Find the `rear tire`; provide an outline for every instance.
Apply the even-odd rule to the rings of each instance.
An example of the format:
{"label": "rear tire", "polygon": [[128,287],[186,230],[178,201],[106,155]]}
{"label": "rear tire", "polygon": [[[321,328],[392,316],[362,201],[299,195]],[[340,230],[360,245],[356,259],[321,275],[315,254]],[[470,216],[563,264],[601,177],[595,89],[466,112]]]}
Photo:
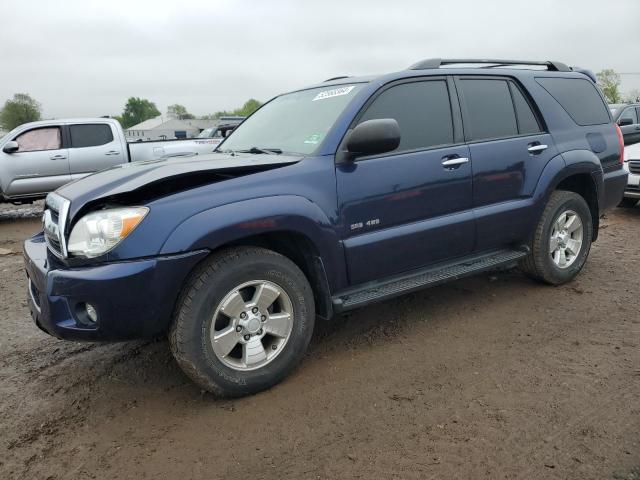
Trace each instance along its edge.
{"label": "rear tire", "polygon": [[177,305],[174,321],[169,334],[171,350],[179,365],[189,377],[203,389],[222,396],[240,396],[254,393],[269,388],[284,379],[303,357],[312,336],[315,318],[314,299],[310,285],[302,271],[288,258],[267,249],[254,247],[238,247],[222,251],[212,256],[196,269],[187,281]]}
{"label": "rear tire", "polygon": [[622,208],[633,208],[637,205],[638,201],[638,199],[630,198],[626,198],[626,197],[621,200],[621,201],[618,206]]}
{"label": "rear tire", "polygon": [[584,198],[574,192],[566,191],[554,191],[551,196],[540,219],[534,234],[531,246],[531,252],[520,264],[520,268],[526,275],[539,281],[554,285],[559,285],[570,281],[575,278],[585,264],[591,246],[593,231],[593,221],[590,210]]}

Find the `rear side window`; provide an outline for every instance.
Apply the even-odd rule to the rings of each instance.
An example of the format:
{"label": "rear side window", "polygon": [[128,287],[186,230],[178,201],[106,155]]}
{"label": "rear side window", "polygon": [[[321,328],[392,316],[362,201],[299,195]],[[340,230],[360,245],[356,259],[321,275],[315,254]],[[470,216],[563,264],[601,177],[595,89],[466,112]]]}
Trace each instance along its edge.
{"label": "rear side window", "polygon": [[518,87],[511,83],[511,88],[518,124],[518,130],[521,135],[533,134],[540,133],[541,131],[539,124],[531,107]]}
{"label": "rear side window", "polygon": [[536,79],[539,84],[553,96],[556,101],[560,104],[573,120],[577,124],[583,126],[609,123],[610,119],[607,108],[595,86],[591,81],[585,79],[559,78],[550,78],[538,77]]}
{"label": "rear side window", "polygon": [[518,131],[515,111],[508,84],[506,80],[490,79],[462,79],[460,83],[467,112],[467,122],[465,126],[473,140],[477,140],[507,137],[518,135]]}
{"label": "rear side window", "polygon": [[360,119],[359,123],[373,119],[392,118],[398,122],[401,134],[401,142],[395,152],[425,148],[453,143],[453,124],[448,89],[445,81],[433,80],[400,84],[389,88],[376,97]]}
{"label": "rear side window", "polygon": [[80,148],[98,146],[107,144],[113,141],[113,136],[110,125],[105,124],[80,124],[76,125],[72,125],[69,127],[71,139],[71,148]]}

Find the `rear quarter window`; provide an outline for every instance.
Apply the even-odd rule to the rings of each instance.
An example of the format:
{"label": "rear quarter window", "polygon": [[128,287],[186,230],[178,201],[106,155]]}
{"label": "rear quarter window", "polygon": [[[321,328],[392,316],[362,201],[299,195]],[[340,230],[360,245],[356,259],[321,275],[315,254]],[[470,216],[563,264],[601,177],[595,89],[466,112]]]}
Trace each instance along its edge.
{"label": "rear quarter window", "polygon": [[603,124],[609,123],[610,119],[607,107],[595,86],[590,80],[574,78],[551,78],[539,77],[535,80],[558,102],[574,121],[577,124],[583,126]]}

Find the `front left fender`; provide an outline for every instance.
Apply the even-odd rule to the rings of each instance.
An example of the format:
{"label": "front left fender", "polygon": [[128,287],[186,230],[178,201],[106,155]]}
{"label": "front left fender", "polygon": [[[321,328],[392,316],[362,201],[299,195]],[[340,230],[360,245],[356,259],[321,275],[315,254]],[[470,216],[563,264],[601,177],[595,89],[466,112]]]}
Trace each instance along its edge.
{"label": "front left fender", "polygon": [[278,232],[291,232],[303,235],[315,246],[326,269],[328,280],[332,287],[341,285],[345,277],[343,256],[340,242],[335,229],[329,219],[319,207],[304,197],[292,195],[264,197],[227,204],[201,212],[183,221],[169,236],[161,248],[160,255],[172,254],[203,249],[214,250],[227,244],[260,234]]}

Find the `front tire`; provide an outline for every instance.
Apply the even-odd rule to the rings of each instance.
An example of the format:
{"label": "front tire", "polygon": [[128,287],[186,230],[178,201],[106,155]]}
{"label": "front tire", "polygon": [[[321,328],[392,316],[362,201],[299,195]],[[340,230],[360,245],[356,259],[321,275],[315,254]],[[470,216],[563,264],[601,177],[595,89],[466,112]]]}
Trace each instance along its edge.
{"label": "front tire", "polygon": [[267,249],[254,247],[238,247],[222,251],[212,256],[196,269],[186,284],[178,304],[169,337],[172,352],[178,363],[188,376],[203,389],[222,396],[238,396],[250,394],[269,388],[284,379],[303,357],[312,336],[315,318],[314,299],[310,285],[302,271],[288,258]]}
{"label": "front tire", "polygon": [[567,191],[554,191],[551,196],[540,219],[535,231],[531,247],[531,253],[520,264],[521,270],[527,275],[537,280],[553,285],[559,285],[573,280],[583,267],[589,254],[593,233],[593,221],[589,207],[583,197],[573,192]]}

